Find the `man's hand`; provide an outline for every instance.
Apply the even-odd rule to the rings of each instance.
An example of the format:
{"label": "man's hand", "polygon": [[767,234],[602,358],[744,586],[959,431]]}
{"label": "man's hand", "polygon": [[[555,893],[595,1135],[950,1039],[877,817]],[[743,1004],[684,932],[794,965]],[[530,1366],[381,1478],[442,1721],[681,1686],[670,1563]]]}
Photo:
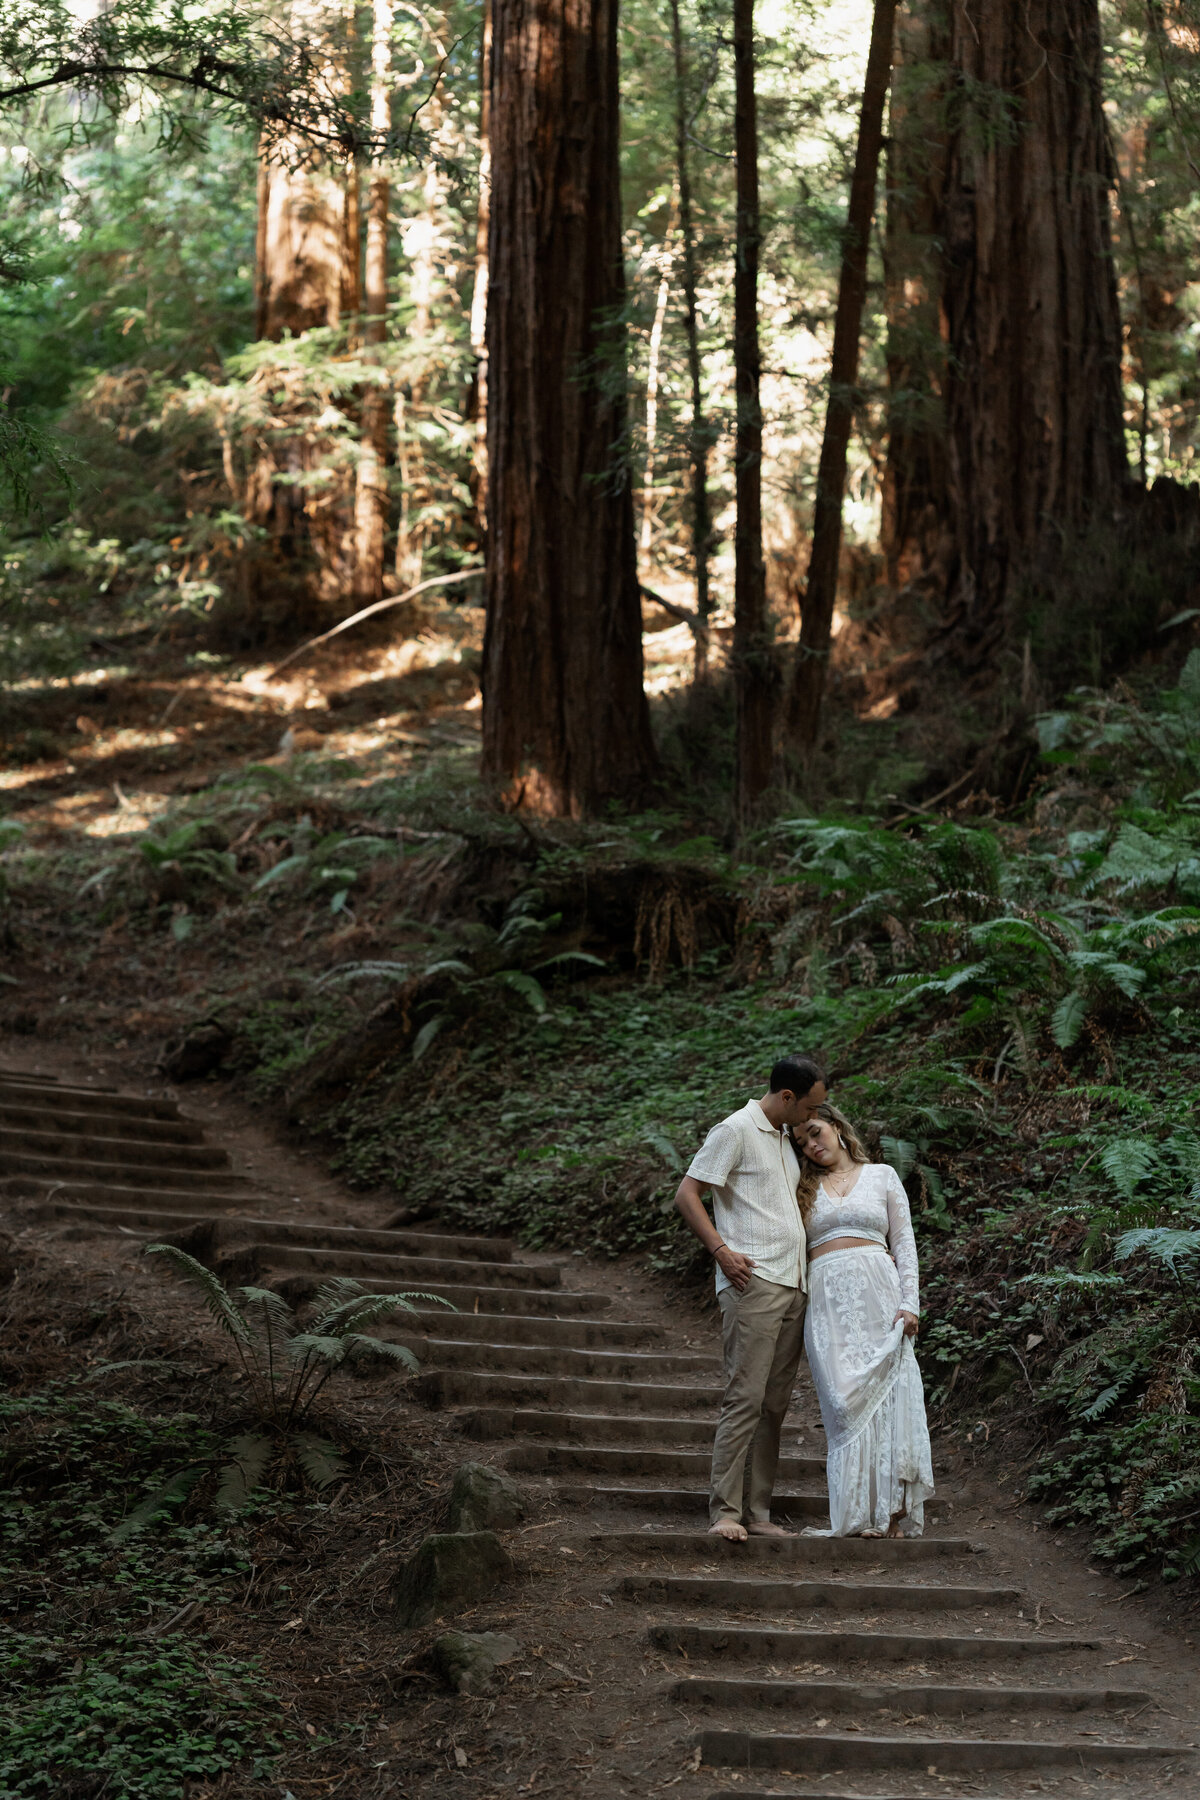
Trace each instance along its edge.
{"label": "man's hand", "polygon": [[893,1323],[904,1320],[904,1335],[910,1338],[916,1338],[919,1322],[918,1315],[902,1309],[896,1313]]}
{"label": "man's hand", "polygon": [[754,1267],[753,1261],[743,1254],[724,1246],[716,1252],[715,1260],[736,1290],[742,1292],[748,1287]]}

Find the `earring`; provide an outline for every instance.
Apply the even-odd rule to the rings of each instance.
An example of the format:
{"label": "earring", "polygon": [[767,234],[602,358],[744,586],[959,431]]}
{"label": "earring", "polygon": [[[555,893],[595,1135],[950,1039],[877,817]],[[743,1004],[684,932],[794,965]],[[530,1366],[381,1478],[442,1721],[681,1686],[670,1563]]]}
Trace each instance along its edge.
{"label": "earring", "polygon": [[848,1151],[848,1146],[845,1139],[844,1139],[839,1132],[838,1137],[838,1141],[841,1147],[844,1151]]}

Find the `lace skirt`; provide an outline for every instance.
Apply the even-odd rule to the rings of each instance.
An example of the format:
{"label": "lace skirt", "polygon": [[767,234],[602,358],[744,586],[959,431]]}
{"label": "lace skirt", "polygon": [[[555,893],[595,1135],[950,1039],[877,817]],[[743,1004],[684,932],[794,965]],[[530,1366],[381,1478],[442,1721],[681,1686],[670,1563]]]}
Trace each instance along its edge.
{"label": "lace skirt", "polygon": [[854,1535],[866,1530],[886,1531],[894,1515],[904,1512],[903,1529],[908,1536],[922,1533],[924,1501],[933,1491],[932,1463],[921,1378],[911,1341],[903,1335],[903,1322],[892,1323],[901,1302],[899,1278],[891,1256],[882,1250],[855,1248],[829,1252],[810,1261],[805,1346],[826,1433],[831,1536]]}

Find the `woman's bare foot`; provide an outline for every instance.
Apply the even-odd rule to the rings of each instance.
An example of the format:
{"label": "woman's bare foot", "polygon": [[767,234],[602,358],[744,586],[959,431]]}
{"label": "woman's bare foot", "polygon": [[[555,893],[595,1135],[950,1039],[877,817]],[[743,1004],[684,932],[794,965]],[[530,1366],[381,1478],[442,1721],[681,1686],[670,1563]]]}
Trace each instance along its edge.
{"label": "woman's bare foot", "polygon": [[739,1542],[746,1541],[748,1534],[747,1530],[739,1521],[731,1519],[723,1519],[718,1521],[709,1528],[709,1535],[719,1535],[728,1541]]}
{"label": "woman's bare foot", "polygon": [[878,1529],[870,1528],[861,1531],[858,1535],[864,1539],[881,1539],[886,1535],[883,1531]]}
{"label": "woman's bare foot", "polygon": [[747,1529],[750,1535],[773,1537],[793,1537],[795,1533],[783,1527],[773,1523],[752,1521]]}

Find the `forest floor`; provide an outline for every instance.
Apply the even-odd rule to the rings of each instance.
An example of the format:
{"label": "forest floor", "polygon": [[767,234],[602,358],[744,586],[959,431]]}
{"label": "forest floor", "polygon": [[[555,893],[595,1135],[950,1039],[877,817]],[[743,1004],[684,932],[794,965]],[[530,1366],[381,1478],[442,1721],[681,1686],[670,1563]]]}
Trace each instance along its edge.
{"label": "forest floor", "polygon": [[[671,1791],[688,1800],[711,1793],[716,1772],[699,1768],[689,1740],[694,1724],[667,1692],[678,1670],[645,1638],[633,1607],[607,1592],[602,1569],[579,1566],[588,1522],[553,1508],[545,1485],[532,1482],[533,1516],[506,1537],[519,1571],[517,1585],[453,1622],[462,1629],[507,1631],[522,1648],[496,1693],[476,1699],[448,1694],[427,1660],[438,1627],[399,1632],[390,1616],[389,1586],[402,1559],[443,1522],[453,1469],[492,1450],[463,1440],[453,1414],[427,1410],[408,1399],[403,1376],[359,1376],[338,1406],[341,1435],[361,1447],[362,1471],[330,1503],[271,1510],[242,1528],[244,1562],[236,1580],[211,1581],[185,1625],[202,1661],[230,1658],[260,1681],[259,1732],[281,1746],[271,1774],[237,1771],[189,1785],[188,1793],[223,1800],[267,1794],[429,1797],[588,1795],[600,1800]],[[216,1414],[236,1397],[237,1367],[228,1346],[187,1293],[112,1231],[25,1219],[19,1201],[10,1216],[15,1280],[6,1297],[7,1374],[19,1391],[78,1380],[116,1363],[101,1389],[107,1399]],[[1035,1632],[1096,1634],[1104,1640],[1112,1682],[1144,1687],[1155,1697],[1138,1728],[1185,1744],[1200,1710],[1200,1655],[1176,1602],[1111,1579],[1089,1565],[1086,1546],[1047,1526],[1038,1509],[1007,1498],[1020,1439],[1010,1432],[988,1445],[945,1431],[934,1436],[941,1527],[985,1544],[989,1578],[1010,1581],[1036,1601]],[[328,1174],[321,1157],[294,1145],[229,1083],[173,1088],[145,1054],[119,1053],[74,1034],[67,1042],[4,1043],[0,1068],[176,1100],[253,1184],[256,1215],[378,1226],[395,1206],[396,1194],[353,1192]],[[649,1275],[637,1261],[570,1258],[566,1284],[612,1295],[622,1314],[666,1320],[674,1348],[707,1349],[718,1335],[714,1311],[676,1283]],[[941,1777],[934,1789],[948,1794],[1179,1795],[1194,1793],[1194,1772],[1178,1763],[1104,1775],[1048,1770],[1033,1776]],[[803,1370],[789,1433],[818,1442],[812,1389]],[[890,1794],[928,1793],[929,1778],[887,1776]],[[878,1793],[878,1775],[834,1781],[846,1796]],[[171,1608],[147,1600],[147,1641]],[[187,1362],[186,1373],[151,1375],[155,1357]],[[104,1623],[104,1604],[92,1594],[90,1621]],[[89,1619],[79,1617],[77,1643],[85,1651]]]}

